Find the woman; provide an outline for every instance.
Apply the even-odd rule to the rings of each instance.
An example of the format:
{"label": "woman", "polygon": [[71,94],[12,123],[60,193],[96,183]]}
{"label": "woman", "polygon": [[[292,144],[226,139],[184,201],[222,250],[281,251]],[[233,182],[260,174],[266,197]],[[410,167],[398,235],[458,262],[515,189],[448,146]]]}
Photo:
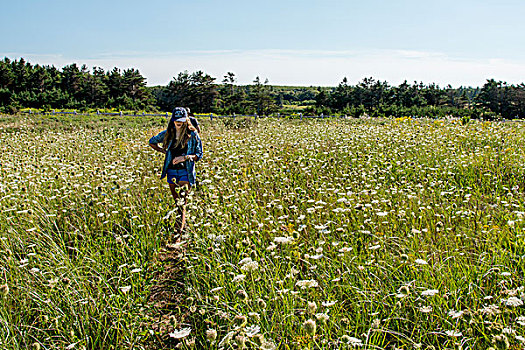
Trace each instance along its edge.
{"label": "woman", "polygon": [[[149,140],[149,145],[155,150],[165,154],[165,159],[162,171],[161,179],[167,176],[167,181],[170,187],[171,193],[177,204],[179,217],[176,223],[176,227],[177,233],[181,234],[185,226],[186,214],[185,208],[186,204],[186,194],[196,182],[195,162],[201,159],[203,154],[201,140],[195,128],[190,124],[188,114],[185,108],[181,107],[176,107],[168,124],[167,129],[161,132]],[[183,205],[178,201],[183,198]],[[162,142],[162,147],[157,146]],[[184,190],[179,193],[180,189]]]}

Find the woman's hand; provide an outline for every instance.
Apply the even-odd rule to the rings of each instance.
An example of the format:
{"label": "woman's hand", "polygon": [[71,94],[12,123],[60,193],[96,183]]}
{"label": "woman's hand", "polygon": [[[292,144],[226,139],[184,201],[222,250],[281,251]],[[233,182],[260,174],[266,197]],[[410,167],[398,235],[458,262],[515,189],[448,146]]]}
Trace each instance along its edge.
{"label": "woman's hand", "polygon": [[172,164],[175,165],[177,164],[185,161],[185,156],[178,156],[174,158],[173,157]]}

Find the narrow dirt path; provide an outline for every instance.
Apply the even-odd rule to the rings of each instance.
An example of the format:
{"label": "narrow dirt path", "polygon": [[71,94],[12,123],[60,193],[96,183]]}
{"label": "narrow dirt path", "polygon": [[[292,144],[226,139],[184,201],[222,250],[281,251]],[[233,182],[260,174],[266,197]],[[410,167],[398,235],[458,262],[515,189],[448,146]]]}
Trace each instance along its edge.
{"label": "narrow dirt path", "polygon": [[148,349],[173,349],[181,342],[177,339],[172,338],[169,334],[175,330],[184,320],[188,316],[189,312],[188,308],[184,306],[186,298],[184,284],[186,270],[184,257],[185,249],[183,243],[168,243],[165,247],[160,250],[157,256],[158,269],[154,277],[154,284],[149,288],[150,295],[148,301],[151,326],[153,333],[150,338],[151,342],[147,345]]}

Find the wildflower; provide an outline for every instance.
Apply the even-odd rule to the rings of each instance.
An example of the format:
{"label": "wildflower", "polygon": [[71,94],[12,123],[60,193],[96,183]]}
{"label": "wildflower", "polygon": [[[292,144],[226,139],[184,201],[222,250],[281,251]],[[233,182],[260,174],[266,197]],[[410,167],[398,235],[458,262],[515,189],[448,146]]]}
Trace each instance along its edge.
{"label": "wildflower", "polygon": [[317,308],[317,304],[316,303],[312,301],[311,303],[309,300],[308,305],[308,312],[312,314],[316,312]]}
{"label": "wildflower", "polygon": [[275,350],[277,347],[274,342],[268,341],[263,341],[260,348],[262,350]]}
{"label": "wildflower", "polygon": [[123,286],[125,287],[120,287],[120,291],[121,290],[123,294],[127,294],[131,289],[131,286]]}
{"label": "wildflower", "polygon": [[239,335],[235,337],[235,341],[239,349],[244,349],[246,346],[246,338],[244,337],[245,336]]}
{"label": "wildflower", "polygon": [[329,316],[325,313],[318,313],[316,314],[315,315],[316,319],[322,324],[326,324],[327,320],[328,322]]}
{"label": "wildflower", "polygon": [[225,287],[217,287],[212,289],[211,288],[210,293],[214,293],[219,291],[223,289]]}
{"label": "wildflower", "polygon": [[352,346],[355,347],[359,347],[363,345],[362,341],[360,339],[353,337],[351,337],[347,335],[343,335],[341,338],[341,340],[342,342]]}
{"label": "wildflower", "polygon": [[292,243],[294,239],[293,237],[288,237],[289,236],[285,237],[275,237],[274,240],[275,243],[279,243],[284,245]]}
{"label": "wildflower", "polygon": [[314,260],[318,260],[324,257],[324,255],[322,254],[316,254],[318,255],[309,256],[309,258]]}
{"label": "wildflower", "polygon": [[241,266],[242,266],[246,264],[247,263],[252,262],[252,259],[249,257],[247,257],[243,259],[237,264]]}
{"label": "wildflower", "polygon": [[445,331],[445,333],[447,336],[456,337],[461,337],[463,335],[462,332],[457,332],[452,330],[449,330]]}
{"label": "wildflower", "polygon": [[189,328],[183,328],[179,330],[174,330],[174,332],[169,333],[169,337],[177,339],[181,339],[185,338],[190,335],[191,331],[191,328],[187,327]]}
{"label": "wildflower", "polygon": [[451,310],[448,312],[448,316],[452,318],[452,319],[456,319],[461,317],[464,313],[464,311],[457,311],[457,312],[453,310]]}
{"label": "wildflower", "polygon": [[517,319],[517,323],[522,326],[525,326],[525,316],[519,316]]}
{"label": "wildflower", "polygon": [[428,313],[432,312],[433,309],[432,306],[424,306],[419,308],[419,311],[423,313]]}
{"label": "wildflower", "polygon": [[322,305],[322,306],[326,307],[330,307],[336,304],[338,302],[336,301],[325,301],[321,303]]}
{"label": "wildflower", "polygon": [[296,286],[301,287],[301,289],[313,288],[318,287],[318,282],[314,280],[301,280],[296,282]]}
{"label": "wildflower", "polygon": [[266,247],[267,252],[268,251],[273,251],[276,247],[277,249],[277,245],[275,245],[272,241],[268,247]]}
{"label": "wildflower", "polygon": [[6,296],[9,292],[9,286],[7,284],[4,284],[0,285],[0,294],[4,296]]}
{"label": "wildflower", "polygon": [[486,315],[492,316],[500,313],[499,307],[496,305],[492,305],[494,304],[487,306],[479,310],[478,310],[481,314]]}
{"label": "wildflower", "polygon": [[423,265],[428,265],[428,262],[422,259],[416,259],[415,262],[416,264]]}
{"label": "wildflower", "polygon": [[432,289],[430,290],[426,290],[421,293],[422,296],[434,296],[434,295],[439,293],[439,290]]}
{"label": "wildflower", "polygon": [[507,349],[511,346],[510,345],[508,338],[504,335],[495,335],[492,339],[492,343],[499,349]]}
{"label": "wildflower", "polygon": [[309,319],[303,323],[303,326],[307,334],[311,335],[311,336],[315,335],[316,331],[316,323],[314,320],[310,319]]}
{"label": "wildflower", "polygon": [[247,337],[251,338],[258,334],[260,331],[260,326],[256,325],[251,325],[245,329],[246,335]]}
{"label": "wildflower", "polygon": [[507,299],[502,299],[502,302],[507,306],[515,307],[523,305],[523,301],[520,299],[516,297],[510,297]]}
{"label": "wildflower", "polygon": [[247,275],[241,274],[237,275],[232,279],[232,282],[240,282],[244,280],[246,276]]}
{"label": "wildflower", "polygon": [[259,267],[259,265],[257,261],[250,261],[241,266],[241,270],[245,271],[250,272],[257,270]]}

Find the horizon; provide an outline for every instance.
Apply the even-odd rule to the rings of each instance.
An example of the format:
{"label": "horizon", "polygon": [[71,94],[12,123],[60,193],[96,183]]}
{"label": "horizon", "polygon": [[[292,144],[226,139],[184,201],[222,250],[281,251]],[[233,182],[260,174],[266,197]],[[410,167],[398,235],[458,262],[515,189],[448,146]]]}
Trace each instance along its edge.
{"label": "horizon", "polygon": [[[23,59],[28,63],[32,65],[51,66],[61,70],[66,66],[75,64],[80,68],[85,64],[91,74],[93,68],[98,67],[103,68],[105,72],[110,72],[113,68],[117,68],[122,71],[126,69],[137,69],[146,80],[148,87],[168,86],[169,82],[156,84],[152,84],[148,83],[148,76],[145,75],[142,70],[137,67],[129,66],[122,67],[116,66],[95,64],[91,66],[84,62],[78,62],[74,61],[68,62],[64,61],[59,64],[53,63],[48,63],[51,61],[45,60],[38,62],[34,62],[33,60],[23,56],[19,57],[10,57],[6,56],[2,59],[6,58],[12,61]],[[435,81],[411,80],[407,78],[404,79],[400,78],[395,84],[391,81],[368,75],[370,76],[363,76],[361,79],[352,81],[346,77],[350,85],[357,85],[366,78],[372,78],[377,81],[388,83],[391,86],[398,86],[404,82],[411,84],[418,83],[422,83],[427,86],[434,84],[440,88],[446,88],[449,84],[453,89],[466,88],[480,88],[489,80],[493,79],[497,81],[501,81],[510,85],[519,85],[524,83],[524,81],[509,81],[492,77],[488,77],[482,81],[479,85],[455,85],[448,83],[439,83]],[[276,83],[268,82],[269,85],[277,87],[313,87],[334,88],[338,86],[345,77],[341,77],[340,81],[331,85],[321,84],[296,84]],[[214,76],[205,70],[199,69],[194,70],[186,70],[178,72],[177,74],[186,71],[192,73],[200,70],[216,79],[215,84],[222,85],[222,77]],[[253,79],[252,81],[237,82],[235,86],[246,86],[253,85]],[[263,82],[266,78],[263,76],[257,75],[252,78],[259,77]],[[177,77],[175,74],[170,81]]]}

